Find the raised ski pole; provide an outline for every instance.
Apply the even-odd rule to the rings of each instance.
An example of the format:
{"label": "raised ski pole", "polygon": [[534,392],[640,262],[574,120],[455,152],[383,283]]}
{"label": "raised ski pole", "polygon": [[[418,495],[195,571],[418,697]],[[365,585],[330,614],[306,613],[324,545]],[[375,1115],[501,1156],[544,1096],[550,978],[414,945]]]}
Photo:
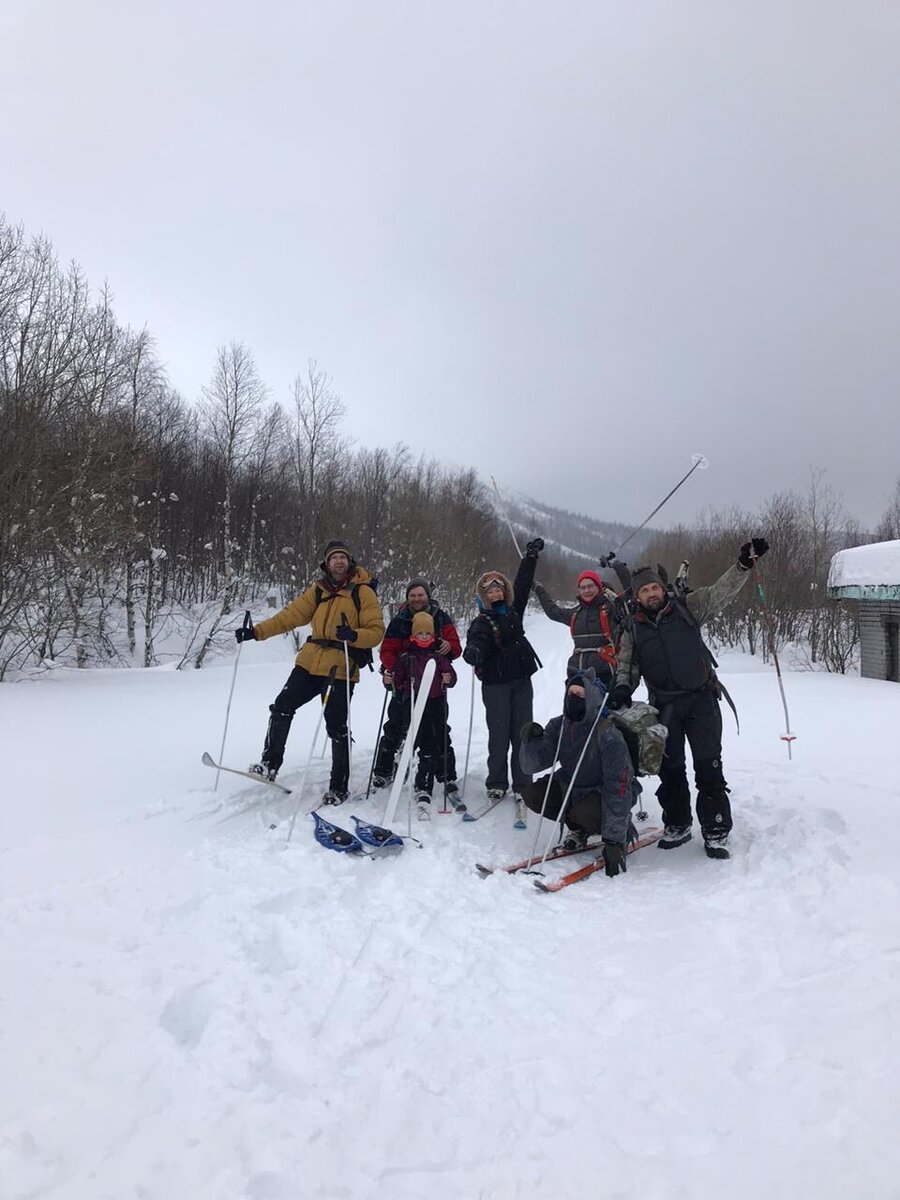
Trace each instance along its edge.
{"label": "raised ski pole", "polygon": [[[225,722],[218,760],[219,764],[223,763],[232,699],[236,681],[236,677],[242,649],[244,642],[240,641],[238,646],[226,708]],[[246,630],[252,627],[251,614],[248,609],[244,615],[242,628]],[[221,769],[217,767],[214,791],[217,790]]]}
{"label": "raised ski pole", "polygon": [[307,779],[312,762],[319,731],[324,718],[325,711],[334,683],[337,668],[333,666],[327,678],[327,682],[322,697],[320,712],[311,742],[309,754],[300,783],[297,788],[297,799],[295,808],[291,818],[285,845],[290,843],[296,821],[301,805]]}
{"label": "raised ski pole", "polygon": [[507,512],[506,508],[495,479],[491,475],[491,481],[497,497],[501,512],[509,530],[517,553],[520,558],[522,557],[522,552],[518,542]]}
{"label": "raised ski pole", "polygon": [[462,787],[460,794],[460,799],[464,800],[467,786],[468,772],[473,727],[475,688],[475,683],[476,677],[474,667],[471,667],[471,680],[468,730]]}
{"label": "raised ski pole", "polygon": [[708,468],[709,464],[708,459],[702,454],[696,453],[692,455],[693,466],[679,481],[640,525],[636,527],[620,545],[617,550],[608,555],[608,559],[614,559],[637,533],[641,531],[664,505],[686,481],[695,470]]}
{"label": "raised ski pole", "polygon": [[751,548],[751,561],[753,578],[757,588],[763,625],[766,632],[770,651],[775,666],[777,680],[784,712],[786,733],[780,736],[787,745],[789,760],[792,760],[792,742],[796,739],[796,735],[792,733],[789,714],[780,666],[775,643],[774,632],[767,606],[764,586],[758,567],[758,557],[753,554]]}
{"label": "raised ski pole", "polygon": [[390,689],[384,688],[384,699],[376,738],[375,751],[373,756],[369,774],[365,798],[368,799],[370,794],[374,772],[379,750],[386,709],[388,701]]}

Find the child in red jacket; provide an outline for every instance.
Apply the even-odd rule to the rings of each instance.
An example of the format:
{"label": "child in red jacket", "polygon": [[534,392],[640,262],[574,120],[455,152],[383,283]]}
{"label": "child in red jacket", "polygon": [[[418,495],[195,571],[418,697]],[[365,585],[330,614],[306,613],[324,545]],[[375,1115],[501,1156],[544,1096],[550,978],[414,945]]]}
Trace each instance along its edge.
{"label": "child in red jacket", "polygon": [[409,698],[408,703],[412,705],[413,687],[417,696],[427,661],[434,659],[436,668],[418,730],[415,745],[418,750],[418,764],[414,782],[419,820],[430,820],[431,795],[436,775],[443,777],[444,730],[446,723],[446,689],[455,685],[457,677],[448,656],[438,652],[435,644],[434,621],[428,612],[417,612],[412,619],[411,635],[393,667],[393,685],[397,693]]}

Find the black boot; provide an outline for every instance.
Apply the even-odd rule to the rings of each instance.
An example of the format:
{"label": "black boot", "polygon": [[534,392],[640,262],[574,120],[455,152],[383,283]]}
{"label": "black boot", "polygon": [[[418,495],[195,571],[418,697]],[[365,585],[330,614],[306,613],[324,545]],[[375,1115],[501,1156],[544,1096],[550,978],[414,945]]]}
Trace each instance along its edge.
{"label": "black boot", "polygon": [[294,715],[281,712],[270,706],[270,716],[261,763],[266,769],[269,778],[273,780],[283,761],[287,739]]}
{"label": "black boot", "polygon": [[342,803],[349,798],[348,786],[349,776],[349,749],[346,734],[331,738],[332,760],[329,789],[325,799],[326,803],[337,804]]}

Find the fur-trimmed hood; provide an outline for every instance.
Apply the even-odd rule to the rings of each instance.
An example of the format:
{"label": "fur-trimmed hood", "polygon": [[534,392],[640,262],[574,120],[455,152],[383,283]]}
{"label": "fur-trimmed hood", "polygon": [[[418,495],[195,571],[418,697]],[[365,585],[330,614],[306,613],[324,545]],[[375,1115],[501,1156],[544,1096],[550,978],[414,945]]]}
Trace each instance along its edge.
{"label": "fur-trimmed hood", "polygon": [[485,585],[489,580],[498,579],[503,583],[505,591],[504,601],[507,605],[511,605],[513,601],[513,586],[510,580],[502,571],[488,571],[481,575],[476,584],[475,592],[477,605],[480,610],[489,611],[491,607],[486,598]]}

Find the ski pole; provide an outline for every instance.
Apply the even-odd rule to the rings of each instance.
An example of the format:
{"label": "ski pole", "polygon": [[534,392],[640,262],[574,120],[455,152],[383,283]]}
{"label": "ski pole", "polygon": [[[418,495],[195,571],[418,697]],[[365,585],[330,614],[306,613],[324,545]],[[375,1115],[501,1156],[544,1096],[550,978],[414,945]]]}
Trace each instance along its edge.
{"label": "ski pole", "polygon": [[446,684],[442,684],[442,697],[443,701],[442,710],[443,725],[442,742],[442,764],[443,786],[443,806],[440,811],[443,815],[450,811],[448,804],[447,781],[448,746],[447,728],[448,722],[448,704]]}
{"label": "ski pole", "polygon": [[[225,722],[218,760],[219,765],[224,761],[224,754],[232,700],[242,648],[244,644],[242,640],[238,645],[226,709]],[[252,627],[251,614],[248,609],[244,615],[242,629],[247,630]],[[217,767],[215,783],[213,791],[217,790],[221,770]]]}
{"label": "ski pole", "polygon": [[[561,833],[572,790],[587,749],[592,742],[595,729],[604,712],[608,693],[606,693],[583,746],[565,794],[556,822]],[[552,834],[537,867],[542,867],[551,848]]]}
{"label": "ski pole", "polygon": [[297,788],[297,802],[290,823],[285,845],[291,841],[295,823],[300,809],[307,779],[312,762],[319,731],[324,718],[326,708],[334,683],[337,668],[333,667],[329,673],[324,691],[319,715],[310,746],[310,751],[300,783]]}
{"label": "ski pole", "polygon": [[[408,836],[411,837],[413,800],[414,792],[414,780],[413,761],[415,753],[415,744],[413,741],[408,764],[408,780],[409,784],[408,793]],[[410,717],[407,736],[411,738],[414,734],[413,725],[413,719],[415,707],[416,692],[414,672],[410,669],[409,673],[410,683]]]}
{"label": "ski pole", "polygon": [[536,856],[538,843],[542,826],[540,822],[544,819],[546,807],[548,802],[549,792],[553,779],[553,771],[558,759],[566,720],[565,715],[562,716],[559,735],[553,760],[551,764],[540,812],[538,825],[536,829],[533,844],[529,856],[530,860]]}
{"label": "ski pole", "polygon": [[763,626],[768,637],[769,647],[773,660],[784,713],[786,733],[780,736],[787,744],[789,760],[792,760],[792,742],[797,739],[791,730],[790,720],[781,670],[775,643],[774,632],[767,606],[764,586],[758,567],[758,557],[751,552],[751,561],[753,578],[757,588]]}
{"label": "ski pole", "polygon": [[352,798],[352,740],[350,708],[351,704],[349,642],[343,640],[345,667],[346,691],[346,729],[348,760],[347,787],[348,797]]}
{"label": "ski pole", "polygon": [[636,527],[620,545],[617,550],[608,555],[608,559],[615,558],[637,533],[641,531],[679,488],[683,485],[693,472],[699,468],[706,469],[709,465],[708,459],[704,455],[695,453],[692,457],[693,466],[679,481],[640,525]]}
{"label": "ski pole", "polygon": [[491,475],[491,481],[495,491],[500,506],[500,510],[511,535],[517,554],[521,559],[522,553],[511,523],[508,516],[507,511],[495,479]]}
{"label": "ski pole", "polygon": [[368,799],[370,794],[375,767],[380,747],[382,732],[389,695],[389,688],[384,688],[384,699],[376,739],[375,751],[373,755],[368,781],[365,798]]}
{"label": "ski pole", "polygon": [[467,784],[469,760],[473,728],[475,685],[476,675],[473,667],[471,675],[470,706],[468,730],[462,787],[460,794],[460,799],[464,801]]}

